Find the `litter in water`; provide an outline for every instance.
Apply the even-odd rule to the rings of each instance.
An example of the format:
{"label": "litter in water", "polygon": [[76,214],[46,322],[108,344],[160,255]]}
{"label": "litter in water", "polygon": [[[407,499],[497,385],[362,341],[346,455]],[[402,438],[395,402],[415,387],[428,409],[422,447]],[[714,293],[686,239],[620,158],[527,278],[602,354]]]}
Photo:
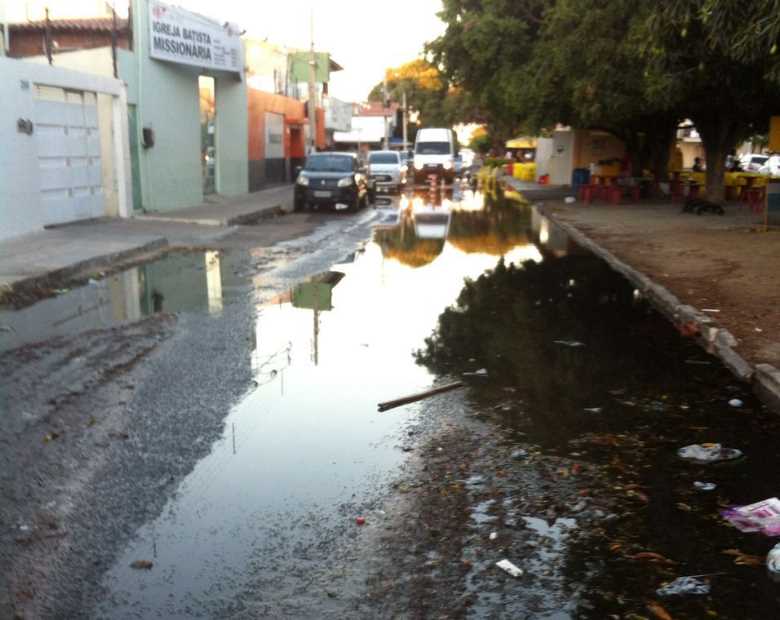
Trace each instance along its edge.
{"label": "litter in water", "polygon": [[131,568],[139,570],[151,570],[153,566],[153,562],[146,560],[137,560],[130,564]]}
{"label": "litter in water", "polygon": [[585,347],[584,343],[578,341],[568,340],[555,340],[553,343],[572,348]]}
{"label": "litter in water", "polygon": [[773,581],[780,581],[780,543],[771,549],[767,555],[766,562],[767,570],[770,576]]}
{"label": "litter in water", "polygon": [[730,400],[729,399],[728,403],[731,407],[738,408],[742,407],[744,403],[743,402],[742,400],[735,398]]}
{"label": "litter in water", "polygon": [[488,372],[486,369],[482,368],[473,372],[465,372],[461,374],[464,376],[477,376],[486,377],[488,376]]}
{"label": "litter in water", "polygon": [[693,484],[694,488],[700,491],[710,491],[714,490],[718,487],[715,483],[707,482],[695,481]]}
{"label": "litter in water", "polygon": [[708,594],[710,591],[710,586],[708,582],[696,577],[688,576],[684,577],[680,577],[656,590],[657,595],[662,597],[680,595],[693,594],[697,595],[702,594]]}
{"label": "litter in water", "polygon": [[497,533],[495,532],[491,532],[489,535],[489,540],[493,541],[497,539]]}
{"label": "litter in water", "polygon": [[739,530],[743,532],[760,532],[768,536],[780,536],[780,499],[773,497],[749,505],[733,507],[722,511],[721,515]]}
{"label": "litter in water", "polygon": [[593,407],[589,408],[585,408],[584,410],[585,412],[597,414],[602,412],[603,408],[601,407]]}
{"label": "litter in water", "polygon": [[703,444],[693,444],[679,449],[677,453],[680,458],[701,464],[705,464],[736,459],[742,456],[742,452],[738,449],[724,448],[718,443],[705,443]]}
{"label": "litter in water", "polygon": [[513,577],[517,578],[523,576],[523,570],[518,567],[507,559],[504,559],[496,562],[496,567],[497,566]]}
{"label": "litter in water", "polygon": [[406,404],[418,401],[428,397],[465,386],[462,382],[455,382],[428,390],[389,401],[386,401],[378,404],[378,411],[382,412]]}

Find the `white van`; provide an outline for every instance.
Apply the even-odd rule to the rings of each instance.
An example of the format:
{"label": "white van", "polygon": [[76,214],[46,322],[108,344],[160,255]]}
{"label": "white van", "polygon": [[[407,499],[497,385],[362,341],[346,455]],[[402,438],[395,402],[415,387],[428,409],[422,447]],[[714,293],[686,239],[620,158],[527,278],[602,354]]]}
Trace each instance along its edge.
{"label": "white van", "polygon": [[458,144],[455,134],[451,129],[441,128],[422,128],[417,131],[414,152],[414,175],[415,183],[420,183],[426,180],[428,176],[432,174],[445,179],[446,183],[451,183],[455,176],[456,159],[458,155]]}

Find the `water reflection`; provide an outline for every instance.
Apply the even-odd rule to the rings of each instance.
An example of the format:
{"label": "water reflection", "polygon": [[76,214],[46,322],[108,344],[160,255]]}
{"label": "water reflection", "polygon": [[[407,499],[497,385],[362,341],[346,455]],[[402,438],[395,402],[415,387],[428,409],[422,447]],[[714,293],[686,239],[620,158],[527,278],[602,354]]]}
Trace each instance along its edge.
{"label": "water reflection", "polygon": [[222,312],[225,296],[246,286],[246,281],[234,273],[232,260],[226,260],[217,250],[202,253],[170,254],[159,260],[126,270],[116,274],[61,293],[55,297],[44,299],[31,306],[18,310],[0,309],[0,351],[12,349],[28,343],[43,341],[56,336],[73,335],[84,331],[138,320],[142,317],[161,312],[206,311],[214,315]]}
{"label": "water reflection", "polygon": [[[377,228],[375,239],[382,249],[384,256],[411,267],[422,267],[436,260],[444,251],[446,246],[468,253],[482,253],[498,257],[514,252],[510,260],[516,260],[518,248],[525,248],[526,258],[541,260],[541,254],[533,243],[529,231],[533,209],[512,203],[486,200],[480,193],[466,191],[450,200],[442,192],[417,194],[411,197],[401,197],[398,224]],[[568,241],[561,240],[565,252]]]}
{"label": "water reflection", "polygon": [[[193,600],[210,617],[222,617],[223,606],[238,599],[250,606],[285,591],[298,601],[305,571],[316,568],[334,523],[351,522],[374,487],[405,459],[393,440],[401,425],[416,418],[416,404],[384,416],[377,415],[375,403],[428,387],[433,378],[427,369],[414,363],[410,354],[433,329],[441,310],[455,300],[466,278],[475,278],[496,264],[497,256],[489,249],[466,252],[444,239],[419,239],[411,212],[404,213],[398,226],[381,227],[363,251],[332,267],[330,271],[285,292],[257,310],[252,367],[256,385],[226,418],[223,438],[178,489],[161,515],[142,528],[117,562],[106,581],[115,603],[105,605],[106,615],[121,617],[125,611],[172,618],[185,617]],[[155,573],[167,575],[164,582],[128,568],[133,559],[155,554]],[[540,257],[534,246],[524,243],[514,247],[503,244],[508,262]],[[434,244],[431,258],[420,262],[407,258]],[[265,615],[285,617],[277,608]],[[291,570],[290,557],[299,563]],[[518,233],[508,237],[525,241]]]}
{"label": "water reflection", "polygon": [[[636,293],[627,281],[594,256],[571,252],[569,242],[543,218],[534,218],[531,233],[537,237],[544,260],[517,265],[501,262],[497,268],[464,285],[454,306],[445,310],[417,356],[418,362],[438,373],[455,374],[476,368],[487,368],[489,378],[472,389],[480,411],[506,432],[507,439],[541,446],[547,453],[571,455],[574,462],[599,473],[588,480],[585,493],[598,506],[611,505],[615,516],[600,527],[585,530],[567,552],[563,573],[573,584],[585,584],[584,604],[575,617],[589,618],[626,617],[664,581],[676,576],[721,571],[710,596],[668,601],[668,608],[675,618],[728,617],[778,618],[778,587],[767,580],[762,571],[737,569],[722,551],[735,548],[763,557],[773,542],[725,527],[718,517],[719,506],[746,503],[777,494],[776,472],[780,462],[776,446],[777,418],[762,409],[717,361],[707,357],[691,339],[684,339]],[[721,440],[748,453],[750,458],[722,467],[688,467],[673,456],[681,445]],[[626,561],[624,555],[649,550],[675,560],[673,569]],[[700,478],[718,483],[717,497],[697,495],[692,483]],[[737,394],[749,410],[735,413],[726,403]],[[510,393],[514,406],[502,407]],[[628,489],[641,489],[638,501]]]}

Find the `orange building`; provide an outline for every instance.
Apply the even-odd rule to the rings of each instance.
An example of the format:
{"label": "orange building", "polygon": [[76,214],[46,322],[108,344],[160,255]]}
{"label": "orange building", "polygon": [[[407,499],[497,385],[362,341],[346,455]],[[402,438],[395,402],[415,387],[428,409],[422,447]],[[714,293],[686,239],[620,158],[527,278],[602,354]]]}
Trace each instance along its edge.
{"label": "orange building", "polygon": [[[306,153],[306,140],[308,133],[308,122],[305,103],[289,97],[248,88],[249,157],[249,191],[256,191],[270,183],[290,182],[293,178],[295,167],[302,164]],[[316,108],[316,147],[323,150],[325,143],[324,109]]]}

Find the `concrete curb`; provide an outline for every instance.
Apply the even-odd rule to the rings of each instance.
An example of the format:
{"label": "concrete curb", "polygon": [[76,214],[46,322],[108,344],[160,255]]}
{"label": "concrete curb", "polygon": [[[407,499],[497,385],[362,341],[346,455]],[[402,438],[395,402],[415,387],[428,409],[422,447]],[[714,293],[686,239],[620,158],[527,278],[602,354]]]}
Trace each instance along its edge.
{"label": "concrete curb", "polygon": [[671,292],[618,258],[586,235],[576,227],[559,219],[538,203],[532,207],[563,230],[578,244],[602,259],[627,279],[665,316],[676,325],[681,332],[696,337],[700,345],[708,352],[718,357],[729,370],[741,381],[752,382],[754,392],[772,409],[780,414],[780,371],[767,364],[759,364],[755,368],[738,353],[734,350],[738,343],[735,337],[727,330],[716,325],[711,317],[691,306],[683,303]]}
{"label": "concrete curb", "polygon": [[92,257],[69,265],[65,267],[48,271],[44,273],[23,278],[4,287],[0,292],[0,301],[4,295],[11,295],[20,290],[28,288],[46,287],[52,279],[60,281],[70,278],[83,271],[101,269],[118,262],[131,260],[145,254],[169,247],[168,239],[164,237],[159,237],[140,245],[121,251]]}
{"label": "concrete curb", "polygon": [[226,227],[250,224],[266,219],[272,218],[285,213],[283,202],[277,204],[267,205],[251,211],[223,218],[199,218],[195,217],[191,218],[151,214],[147,214],[135,216],[139,221],[148,221],[172,223],[185,224],[191,224],[214,227]]}

